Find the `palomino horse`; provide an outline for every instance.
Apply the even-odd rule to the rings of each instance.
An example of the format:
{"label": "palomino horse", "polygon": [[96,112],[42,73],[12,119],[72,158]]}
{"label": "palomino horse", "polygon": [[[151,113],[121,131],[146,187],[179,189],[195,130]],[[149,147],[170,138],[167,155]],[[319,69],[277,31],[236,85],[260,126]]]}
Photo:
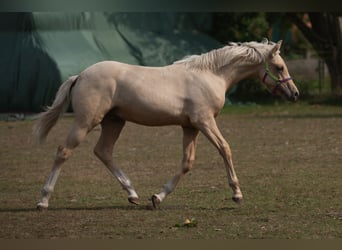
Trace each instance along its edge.
{"label": "palomino horse", "polygon": [[229,145],[221,134],[216,124],[215,118],[225,103],[225,93],[235,84],[248,77],[258,77],[273,94],[278,94],[292,101],[296,101],[299,93],[288,72],[287,67],[280,55],[281,40],[277,43],[269,42],[265,39],[261,42],[232,43],[222,48],[200,55],[191,56],[164,67],[151,67],[135,66],[113,61],[100,62],[91,66],[76,76],[72,76],[60,86],[53,103],[39,118],[33,131],[39,141],[43,141],[60,116],[66,109],[71,98],[74,115],[73,124],[64,144],[58,148],[50,176],[42,190],[42,197],[37,206],[40,210],[48,207],[48,202],[55,185],[61,169],[61,165],[71,156],[72,152],[95,126],[101,124],[101,135],[94,149],[94,153],[105,165],[118,180],[123,189],[127,191],[129,203],[139,204],[138,196],[129,178],[117,165],[112,158],[113,148],[126,121],[149,126],[180,125],[183,129],[183,157],[180,170],[163,186],[161,192],[152,196],[153,207],[155,207],[164,200],[166,196],[172,192],[183,175],[191,169],[195,158],[196,143],[199,132],[203,133],[218,150],[223,158],[228,178],[228,182],[233,192],[233,200],[238,203],[242,198],[239,182],[233,167],[232,156]]}

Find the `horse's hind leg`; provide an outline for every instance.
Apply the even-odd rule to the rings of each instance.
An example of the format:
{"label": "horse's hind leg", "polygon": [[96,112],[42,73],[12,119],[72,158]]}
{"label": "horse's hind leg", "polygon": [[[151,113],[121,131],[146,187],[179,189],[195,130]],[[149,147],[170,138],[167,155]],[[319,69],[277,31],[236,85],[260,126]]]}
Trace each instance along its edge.
{"label": "horse's hind leg", "polygon": [[184,126],[183,131],[183,157],[182,161],[181,168],[178,173],[169,180],[164,186],[162,190],[159,194],[154,194],[152,197],[152,202],[154,207],[156,208],[159,203],[162,202],[165,197],[173,191],[181,178],[184,175],[191,170],[193,163],[195,159],[196,144],[198,136],[199,131],[197,129],[193,128],[185,128]]}
{"label": "horse's hind leg", "polygon": [[134,204],[139,204],[138,196],[132,185],[130,180],[126,174],[117,166],[113,159],[112,154],[115,142],[116,142],[125,124],[125,121],[117,117],[113,117],[107,116],[102,120],[101,125],[102,129],[100,137],[98,142],[94,149],[95,154],[105,165],[110,171],[117,179],[121,185],[123,189],[127,191],[128,195],[128,201]]}
{"label": "horse's hind leg", "polygon": [[37,208],[41,210],[47,208],[48,206],[49,199],[53,190],[61,170],[61,166],[71,155],[74,148],[78,146],[80,142],[84,139],[88,131],[88,127],[82,127],[75,121],[69,134],[66,141],[64,146],[60,146],[58,147],[53,166],[50,174],[47,181],[42,190],[42,197],[40,201],[37,205]]}

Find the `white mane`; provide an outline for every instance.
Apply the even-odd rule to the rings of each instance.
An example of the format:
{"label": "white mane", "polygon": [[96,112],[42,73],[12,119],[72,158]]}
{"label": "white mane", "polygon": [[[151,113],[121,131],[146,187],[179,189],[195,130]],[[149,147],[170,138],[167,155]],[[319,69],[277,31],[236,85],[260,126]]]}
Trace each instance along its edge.
{"label": "white mane", "polygon": [[232,43],[222,48],[218,49],[199,55],[194,55],[188,56],[180,60],[174,62],[174,64],[182,64],[189,69],[198,70],[206,70],[217,71],[224,66],[231,63],[236,63],[246,65],[258,64],[264,62],[270,51],[273,47],[275,43],[269,42],[265,38],[261,43],[252,41],[253,42],[236,43]]}

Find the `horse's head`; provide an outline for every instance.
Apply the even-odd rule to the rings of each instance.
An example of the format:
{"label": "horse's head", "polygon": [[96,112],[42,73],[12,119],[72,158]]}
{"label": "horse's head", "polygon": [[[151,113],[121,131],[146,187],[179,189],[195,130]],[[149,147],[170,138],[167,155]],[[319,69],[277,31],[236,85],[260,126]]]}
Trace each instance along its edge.
{"label": "horse's head", "polygon": [[272,47],[268,55],[265,60],[265,64],[264,65],[259,72],[259,76],[262,81],[270,91],[273,94],[277,94],[291,101],[295,101],[298,99],[299,93],[297,88],[289,74],[287,67],[283,59],[280,55],[280,49],[282,42],[281,40],[277,43],[270,45],[274,47]]}

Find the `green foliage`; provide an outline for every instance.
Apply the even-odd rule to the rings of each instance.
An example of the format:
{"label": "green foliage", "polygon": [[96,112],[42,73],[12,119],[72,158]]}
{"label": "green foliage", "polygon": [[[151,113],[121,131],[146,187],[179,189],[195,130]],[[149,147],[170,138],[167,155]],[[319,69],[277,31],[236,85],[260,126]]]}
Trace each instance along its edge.
{"label": "green foliage", "polygon": [[237,103],[242,102],[244,103],[249,102],[268,103],[274,101],[274,98],[265,87],[261,84],[259,80],[243,80],[237,85],[236,90],[231,92],[233,93],[228,93],[228,99],[233,103]]}
{"label": "green foliage", "polygon": [[213,16],[213,21],[211,35],[216,39],[224,44],[230,41],[243,41],[260,40],[264,37],[267,37],[267,32],[269,28],[269,25],[266,19],[265,13],[215,13]]}

